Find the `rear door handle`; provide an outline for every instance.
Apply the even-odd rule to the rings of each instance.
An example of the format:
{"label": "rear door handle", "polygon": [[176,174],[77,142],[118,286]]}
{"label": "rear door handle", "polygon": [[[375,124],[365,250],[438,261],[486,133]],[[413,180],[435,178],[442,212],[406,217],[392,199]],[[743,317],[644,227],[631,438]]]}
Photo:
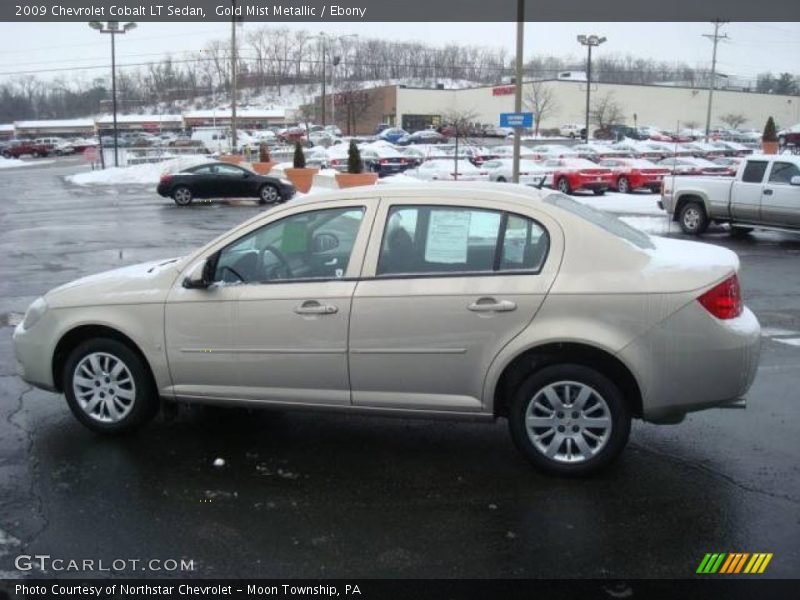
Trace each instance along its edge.
{"label": "rear door handle", "polygon": [[338,308],[336,306],[327,304],[322,304],[315,300],[308,300],[299,305],[294,308],[294,313],[302,315],[323,315],[334,314],[338,312]]}
{"label": "rear door handle", "polygon": [[771,189],[764,189],[763,192],[764,195],[771,195],[773,194],[773,190]]}
{"label": "rear door handle", "polygon": [[506,312],[515,310],[517,307],[516,303],[508,300],[497,301],[493,298],[481,298],[467,306],[468,310],[475,312]]}

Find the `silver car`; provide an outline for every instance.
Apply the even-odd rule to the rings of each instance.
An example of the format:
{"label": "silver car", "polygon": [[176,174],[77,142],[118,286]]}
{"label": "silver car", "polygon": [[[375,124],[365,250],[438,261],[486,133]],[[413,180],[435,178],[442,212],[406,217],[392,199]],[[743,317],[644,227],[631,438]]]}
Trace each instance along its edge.
{"label": "silver car", "polygon": [[491,184],[429,184],[370,187],[313,196],[263,212],[186,257],[124,268],[78,280],[55,289],[33,302],[13,336],[23,378],[37,387],[64,393],[74,415],[94,432],[115,433],[138,427],[157,414],[161,401],[336,410],[369,414],[485,420],[507,417],[515,444],[537,467],[563,474],[585,474],[607,465],[625,446],[633,417],[664,424],[680,421],[686,413],[737,401],[750,387],[758,365],[760,327],[754,315],[742,305],[734,252],[704,244],[652,237],[551,190]]}

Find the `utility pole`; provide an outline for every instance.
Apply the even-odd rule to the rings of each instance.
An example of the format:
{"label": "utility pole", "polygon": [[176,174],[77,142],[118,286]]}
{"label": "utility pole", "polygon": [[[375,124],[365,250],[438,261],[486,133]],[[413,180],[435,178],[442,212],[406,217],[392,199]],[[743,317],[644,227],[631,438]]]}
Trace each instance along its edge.
{"label": "utility pole", "polygon": [[587,79],[586,90],[585,123],[585,143],[589,144],[590,134],[590,102],[592,78],[592,48],[597,47],[606,42],[608,38],[595,35],[582,35],[577,35],[577,41],[582,45],[588,48],[587,64],[586,79]]}
{"label": "utility pole", "polygon": [[717,51],[718,43],[720,39],[728,39],[727,34],[723,35],[718,34],[720,27],[727,22],[717,19],[713,21],[714,29],[714,34],[703,34],[703,37],[713,40],[712,62],[711,79],[709,89],[705,133],[705,142],[707,143],[709,139],[711,124],[711,116],[712,110],[713,94],[716,84],[716,73]]}
{"label": "utility pole", "polygon": [[[518,113],[522,112],[522,90],[524,41],[524,0],[517,0],[517,28],[516,51],[515,92],[515,112]],[[521,141],[521,128],[514,127],[512,171],[512,181],[519,184],[520,157]]]}
{"label": "utility pole", "polygon": [[236,0],[231,0],[233,9],[231,25],[231,95],[232,99],[231,106],[231,152],[235,154],[237,147],[237,119],[236,115],[237,95],[237,76],[236,31]]}
{"label": "utility pole", "polygon": [[326,34],[322,31],[320,35],[321,40],[322,68],[321,106],[321,119],[323,127],[326,125]]}

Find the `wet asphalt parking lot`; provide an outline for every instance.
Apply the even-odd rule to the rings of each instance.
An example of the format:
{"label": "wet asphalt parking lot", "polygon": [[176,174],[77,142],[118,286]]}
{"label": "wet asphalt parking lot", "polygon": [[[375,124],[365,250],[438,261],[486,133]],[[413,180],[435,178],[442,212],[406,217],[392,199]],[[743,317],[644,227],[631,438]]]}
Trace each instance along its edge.
{"label": "wet asphalt parking lot", "polygon": [[800,566],[800,235],[759,232],[737,241],[720,231],[707,235],[705,241],[734,249],[741,257],[744,298],[764,327],[761,365],[745,410],[713,410],[692,414],[680,425],[658,426],[635,422],[628,448],[612,468],[592,480],[560,480],[535,472],[513,448],[504,420],[491,425],[316,414],[193,408],[170,420],[162,417],[132,437],[103,438],[86,431],[70,414],[63,397],[32,388],[17,378],[11,343],[12,325],[35,297],[64,282],[105,269],[183,254],[262,209],[253,203],[213,203],[182,209],[143,186],[81,187],[65,183],[64,176],[85,168],[75,158],[0,173],[0,576],[66,576],[51,570],[18,572],[13,563],[19,554],[44,554],[67,559],[191,559],[195,570],[183,573],[122,571],[121,575],[217,577],[691,577],[706,552],[774,552],[766,577],[799,577]]}

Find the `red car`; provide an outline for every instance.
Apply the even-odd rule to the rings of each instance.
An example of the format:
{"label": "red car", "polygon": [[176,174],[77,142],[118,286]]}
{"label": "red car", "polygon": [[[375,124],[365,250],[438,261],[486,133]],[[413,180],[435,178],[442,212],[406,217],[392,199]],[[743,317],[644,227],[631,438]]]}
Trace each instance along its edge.
{"label": "red car", "polygon": [[741,163],[745,160],[741,157],[719,157],[711,161],[716,165],[724,167],[728,169],[727,175],[731,176],[735,176]]}
{"label": "red car", "polygon": [[545,161],[543,167],[552,174],[552,187],[568,195],[579,190],[591,191],[596,195],[602,195],[615,184],[614,174],[611,169],[604,167],[585,159],[575,158],[558,158]]}
{"label": "red car", "polygon": [[29,140],[13,140],[2,148],[2,156],[6,158],[18,158],[24,155],[30,155],[34,157],[45,157],[55,152],[55,146],[51,144],[39,143]]}
{"label": "red car", "polygon": [[670,173],[669,169],[661,167],[650,161],[642,159],[618,158],[602,160],[599,165],[610,168],[614,173],[616,190],[621,193],[630,193],[638,189],[648,189],[652,192],[660,192],[661,186],[664,176]]}

